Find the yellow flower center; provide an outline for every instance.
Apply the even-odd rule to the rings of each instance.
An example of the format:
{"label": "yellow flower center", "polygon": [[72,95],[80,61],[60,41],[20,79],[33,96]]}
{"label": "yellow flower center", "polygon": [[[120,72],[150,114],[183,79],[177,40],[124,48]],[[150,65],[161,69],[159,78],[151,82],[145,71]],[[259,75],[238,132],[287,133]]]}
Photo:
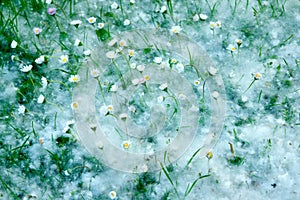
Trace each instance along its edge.
{"label": "yellow flower center", "polygon": [[78,103],[77,102],[73,102],[72,104],[72,108],[75,109],[79,108],[78,107]]}
{"label": "yellow flower center", "polygon": [[127,142],[126,141],[123,145],[123,148],[128,149],[130,146],[131,145]]}
{"label": "yellow flower center", "polygon": [[150,77],[147,75],[145,75],[144,78],[146,81],[150,80]]}

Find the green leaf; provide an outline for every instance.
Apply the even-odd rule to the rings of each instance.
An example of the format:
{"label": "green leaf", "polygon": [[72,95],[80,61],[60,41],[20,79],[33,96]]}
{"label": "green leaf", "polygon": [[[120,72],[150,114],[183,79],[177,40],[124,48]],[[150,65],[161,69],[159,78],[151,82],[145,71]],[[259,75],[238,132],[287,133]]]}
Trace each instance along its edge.
{"label": "green leaf", "polygon": [[95,31],[98,38],[99,39],[102,41],[105,41],[110,38],[110,36],[109,32],[104,29],[100,29]]}

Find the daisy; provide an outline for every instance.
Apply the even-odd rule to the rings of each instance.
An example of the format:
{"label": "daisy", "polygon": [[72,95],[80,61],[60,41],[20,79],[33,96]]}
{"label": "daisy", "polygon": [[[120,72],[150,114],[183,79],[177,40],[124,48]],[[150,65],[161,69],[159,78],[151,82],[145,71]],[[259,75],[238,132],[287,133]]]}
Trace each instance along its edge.
{"label": "daisy", "polygon": [[23,67],[20,69],[22,72],[29,72],[32,68],[34,66],[30,65],[27,65]]}
{"label": "daisy", "polygon": [[44,95],[40,94],[37,100],[37,103],[42,104],[43,103],[45,98]]}
{"label": "daisy", "polygon": [[74,43],[74,46],[81,46],[82,43],[81,42],[79,39],[76,39]]}
{"label": "daisy", "polygon": [[122,147],[125,149],[129,149],[131,145],[131,142],[129,141],[123,141],[122,143]]}
{"label": "daisy", "polygon": [[144,78],[145,81],[149,81],[150,79],[149,75],[145,75]]}
{"label": "daisy", "polygon": [[39,35],[42,31],[42,29],[37,27],[35,27],[34,26],[33,31],[36,35]]}
{"label": "daisy", "polygon": [[69,59],[69,56],[67,55],[61,55],[60,58],[59,62],[63,64],[67,63]]}
{"label": "daisy", "polygon": [[199,80],[195,80],[194,83],[195,86],[199,86],[200,82]]}
{"label": "daisy", "polygon": [[143,65],[138,65],[136,69],[140,72],[143,72],[145,68],[145,66]]}
{"label": "daisy", "polygon": [[129,19],[125,19],[123,23],[125,27],[126,26],[127,26],[131,24],[131,21]]}
{"label": "daisy", "polygon": [[209,160],[213,158],[213,153],[210,151],[209,151],[206,156]]}
{"label": "daisy", "polygon": [[252,76],[253,76],[255,80],[260,80],[262,77],[261,73],[257,72],[258,73],[253,73]]}
{"label": "daisy", "polygon": [[74,110],[78,108],[79,106],[77,102],[72,102],[71,105],[72,110]]}
{"label": "daisy", "polygon": [[107,108],[108,111],[111,112],[113,111],[113,105],[108,105]]}
{"label": "daisy", "polygon": [[204,21],[209,17],[205,14],[200,14],[199,16],[202,21]]}
{"label": "daisy", "polygon": [[227,48],[229,50],[232,52],[234,52],[238,49],[234,46],[235,45],[229,44]]}
{"label": "daisy", "polygon": [[243,41],[240,39],[236,39],[235,41],[239,48],[239,45],[240,47]]}
{"label": "daisy", "polygon": [[155,57],[153,61],[157,64],[160,64],[162,62],[162,58],[160,57]]}
{"label": "daisy", "polygon": [[109,195],[110,199],[116,199],[117,195],[118,194],[114,191],[110,191],[112,192],[109,192]]}
{"label": "daisy", "polygon": [[131,69],[136,69],[136,63],[132,63],[130,66]]}
{"label": "daisy", "polygon": [[166,90],[168,86],[168,84],[166,83],[164,83],[160,85],[159,88],[161,90]]}
{"label": "daisy", "polygon": [[179,26],[174,26],[171,28],[171,32],[177,34],[181,32],[182,28]]}
{"label": "daisy", "polygon": [[118,85],[115,84],[111,86],[110,91],[115,92],[118,90]]}
{"label": "daisy", "polygon": [[134,79],[131,81],[133,85],[138,85],[139,83],[139,79],[135,78],[137,79]]}
{"label": "daisy", "polygon": [[35,63],[40,64],[42,64],[45,60],[45,56],[41,55],[39,58],[35,59]]}
{"label": "daisy", "polygon": [[86,50],[82,53],[86,56],[87,56],[91,55],[91,51],[88,49],[89,50]]}
{"label": "daisy", "polygon": [[18,114],[24,114],[26,109],[24,105],[20,105],[18,109]]}
{"label": "daisy", "polygon": [[217,20],[219,21],[215,22],[217,28],[221,28],[221,24],[222,26],[221,21]]}
{"label": "daisy", "polygon": [[127,46],[126,45],[126,41],[124,40],[120,40],[119,45],[121,47]]}
{"label": "daisy", "polygon": [[80,76],[78,75],[71,75],[68,80],[70,81],[68,82],[71,82],[76,83],[80,81]]}
{"label": "daisy", "polygon": [[111,9],[118,9],[119,5],[115,2],[111,4]]}
{"label": "daisy", "polygon": [[194,22],[199,21],[199,15],[197,14],[196,13],[193,17],[193,21],[196,21]]}
{"label": "daisy", "polygon": [[210,29],[212,29],[212,30],[216,27],[216,23],[214,22],[210,22],[209,25]]}
{"label": "daisy", "polygon": [[93,78],[98,78],[100,75],[100,73],[98,69],[92,69],[90,73]]}
{"label": "daisy", "polygon": [[105,24],[102,22],[100,23],[98,23],[98,28],[101,29],[103,28]]}
{"label": "daisy", "polygon": [[91,17],[87,19],[90,24],[92,24],[96,22],[96,18],[95,17]]}
{"label": "daisy", "polygon": [[167,11],[167,7],[164,5],[163,5],[160,10],[160,13],[165,13]]}
{"label": "daisy", "polygon": [[18,44],[14,39],[11,43],[11,48],[13,48],[13,49],[17,47]]}
{"label": "daisy", "polygon": [[106,53],[106,57],[111,58],[109,59],[114,59],[116,55],[117,54],[113,51],[110,51]]}
{"label": "daisy", "polygon": [[131,49],[127,51],[129,52],[128,53],[130,57],[133,57],[135,52],[133,52],[135,51]]}
{"label": "daisy", "polygon": [[163,96],[159,96],[158,98],[157,96],[157,101],[158,103],[162,103],[164,101],[164,97]]}
{"label": "daisy", "polygon": [[74,27],[78,28],[78,26],[83,22],[80,20],[74,20],[70,22],[70,24],[76,26]]}
{"label": "daisy", "polygon": [[46,78],[44,77],[41,78],[42,84],[42,88],[45,89],[47,87],[48,83]]}

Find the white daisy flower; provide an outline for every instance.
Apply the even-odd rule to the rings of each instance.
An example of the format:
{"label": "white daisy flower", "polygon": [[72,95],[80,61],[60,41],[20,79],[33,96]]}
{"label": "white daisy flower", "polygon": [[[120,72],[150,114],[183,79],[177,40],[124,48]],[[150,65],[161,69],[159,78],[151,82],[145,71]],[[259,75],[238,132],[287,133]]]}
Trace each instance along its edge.
{"label": "white daisy flower", "polygon": [[92,69],[90,73],[93,78],[98,78],[100,75],[100,73],[98,69]]}
{"label": "white daisy flower", "polygon": [[95,17],[91,17],[87,19],[90,24],[92,24],[96,22],[96,18]]}
{"label": "white daisy flower", "polygon": [[17,47],[18,44],[14,39],[11,43],[11,48],[13,48],[13,49]]}
{"label": "white daisy flower", "polygon": [[123,23],[125,27],[126,26],[127,26],[131,24],[131,21],[129,19],[125,19]]}
{"label": "white daisy flower", "polygon": [[69,56],[67,55],[61,55],[59,61],[60,63],[64,64],[68,62],[69,58]]}
{"label": "white daisy flower", "polygon": [[115,2],[111,4],[111,9],[118,9],[119,5]]}
{"label": "white daisy flower", "polygon": [[74,43],[74,46],[80,46],[81,42],[79,39],[76,39]]}
{"label": "white daisy flower", "polygon": [[158,103],[162,103],[164,101],[164,97],[163,96],[159,96],[158,98],[157,96],[157,101]]}
{"label": "white daisy flower", "polygon": [[111,86],[110,91],[115,92],[118,90],[118,86],[119,85],[115,84]]}
{"label": "white daisy flower", "polygon": [[221,25],[221,21],[217,20],[219,21],[215,22],[217,28],[221,28],[222,24]]}
{"label": "white daisy flower", "polygon": [[18,109],[18,114],[24,114],[26,109],[24,105],[20,105]]}
{"label": "white daisy flower", "polygon": [[114,59],[116,55],[117,54],[113,51],[110,51],[106,53],[106,57],[112,59]]}
{"label": "white daisy flower", "polygon": [[199,16],[201,20],[205,21],[208,17],[206,14],[200,14]]}
{"label": "white daisy flower", "polygon": [[68,80],[70,81],[68,82],[71,82],[76,83],[80,81],[80,76],[78,75],[71,75]]}
{"label": "white daisy flower", "polygon": [[136,69],[136,63],[133,63],[130,65],[131,69]]}
{"label": "white daisy flower", "polygon": [[160,90],[164,90],[167,89],[168,85],[167,83],[164,83],[160,85],[159,88]]}
{"label": "white daisy flower", "polygon": [[98,23],[98,28],[101,29],[106,25],[102,22],[100,23]]}
{"label": "white daisy flower", "polygon": [[45,98],[44,95],[40,94],[37,100],[37,103],[42,104],[43,103]]}
{"label": "white daisy flower", "polygon": [[134,50],[130,49],[129,51],[128,49],[128,53],[130,57],[133,57],[135,52]]}
{"label": "white daisy flower", "polygon": [[136,69],[140,72],[143,72],[145,68],[145,66],[143,65],[138,65]]}
{"label": "white daisy flower", "polygon": [[254,73],[251,75],[253,76],[255,80],[260,80],[262,78],[262,74],[258,72]]}
{"label": "white daisy flower", "polygon": [[240,39],[236,39],[235,41],[238,46],[240,46],[241,45],[243,41]]}
{"label": "white daisy flower", "polygon": [[113,105],[108,105],[107,108],[108,111],[111,112],[113,111]]}
{"label": "white daisy flower", "polygon": [[47,87],[48,83],[46,78],[44,77],[41,78],[42,84],[42,88],[45,89]]}
{"label": "white daisy flower", "polygon": [[162,62],[162,58],[160,57],[155,57],[153,61],[157,64],[160,64]]}
{"label": "white daisy flower", "polygon": [[234,46],[235,45],[229,44],[227,48],[229,50],[232,52],[234,52],[238,49]]}
{"label": "white daisy flower", "polygon": [[214,22],[210,22],[209,25],[210,29],[214,29],[216,27],[216,23]]}
{"label": "white daisy flower", "polygon": [[139,84],[140,80],[136,78],[137,79],[134,79],[132,80],[132,84],[135,85]]}
{"label": "white daisy flower", "polygon": [[79,107],[78,102],[72,102],[71,105],[72,110],[74,110],[78,108]]}
{"label": "white daisy flower", "polygon": [[181,32],[182,30],[183,29],[179,26],[172,26],[171,31],[173,33],[177,34]]}
{"label": "white daisy flower", "polygon": [[200,19],[198,14],[195,14],[193,17],[193,21],[199,21],[199,19]]}
{"label": "white daisy flower", "polygon": [[117,193],[114,191],[110,191],[109,194],[110,199],[116,199],[117,197]]}
{"label": "white daisy flower", "polygon": [[163,5],[160,10],[160,13],[165,13],[167,11],[167,7],[164,5]]}
{"label": "white daisy flower", "polygon": [[34,26],[33,31],[36,35],[39,35],[42,31],[42,29],[37,27],[35,27]]}
{"label": "white daisy flower", "polygon": [[70,24],[75,26],[77,29],[79,25],[83,23],[82,22],[81,20],[74,20],[70,22]]}
{"label": "white daisy flower", "polygon": [[127,46],[126,45],[126,41],[124,40],[120,40],[119,45],[121,47]]}
{"label": "white daisy flower", "polygon": [[199,86],[200,82],[198,79],[194,81],[194,85],[197,86]]}
{"label": "white daisy flower", "polygon": [[31,70],[33,66],[31,65],[27,65],[25,66],[20,69],[21,71],[26,73],[27,72],[31,71]]}
{"label": "white daisy flower", "polygon": [[42,54],[39,58],[35,59],[35,63],[40,64],[42,64],[45,60],[45,56],[43,55]]}
{"label": "white daisy flower", "polygon": [[91,50],[87,49],[89,50],[86,50],[82,53],[86,56],[92,55],[91,54]]}

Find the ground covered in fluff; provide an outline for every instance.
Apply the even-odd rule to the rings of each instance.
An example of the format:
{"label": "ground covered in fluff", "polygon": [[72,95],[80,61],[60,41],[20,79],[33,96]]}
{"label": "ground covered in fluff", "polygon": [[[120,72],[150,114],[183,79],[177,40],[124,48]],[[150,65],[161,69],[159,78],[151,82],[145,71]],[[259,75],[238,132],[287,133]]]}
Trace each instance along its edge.
{"label": "ground covered in fluff", "polygon": [[[300,171],[300,101],[300,40],[300,0],[231,0],[177,0],[106,0],[30,0],[2,0],[0,6],[0,159],[0,199],[254,199],[299,199]],[[84,79],[85,73],[97,80],[95,107],[97,118],[96,124],[101,124],[109,141],[124,152],[160,151],[174,139],[186,112],[180,108],[189,97],[183,94],[176,95],[176,87],[165,83],[150,83],[157,76],[149,71],[149,66],[156,67],[157,73],[164,74],[170,72],[184,78],[193,91],[197,101],[190,111],[198,111],[200,116],[195,126],[200,137],[209,133],[210,116],[212,108],[210,103],[219,97],[219,93],[208,90],[205,78],[217,73],[221,75],[226,92],[226,111],[222,130],[208,152],[201,152],[202,143],[197,151],[182,155],[178,161],[168,162],[167,156],[160,163],[158,171],[150,171],[150,166],[142,165],[132,173],[113,169],[104,163],[83,144],[78,136],[74,114],[81,104],[74,100],[74,92]],[[165,31],[176,39],[170,42],[180,42],[180,36],[188,38],[203,49],[216,66],[203,74],[193,68],[196,62],[183,58],[175,47],[172,53],[151,44],[145,49],[134,49],[134,41],[115,39],[119,34],[136,29]],[[128,138],[127,127],[123,122],[130,119],[132,126],[149,128],[132,129],[142,135],[146,130],[164,130],[160,134],[144,139]],[[138,88],[124,101],[114,99],[113,95],[125,88]],[[101,62],[102,58],[111,59],[109,65]],[[99,149],[106,149],[101,143],[97,143]],[[96,54],[99,47],[104,53]],[[166,42],[170,51],[172,45]],[[89,128],[95,131],[96,125]],[[144,37],[146,43],[152,43]],[[88,68],[91,62],[94,68]]]}

